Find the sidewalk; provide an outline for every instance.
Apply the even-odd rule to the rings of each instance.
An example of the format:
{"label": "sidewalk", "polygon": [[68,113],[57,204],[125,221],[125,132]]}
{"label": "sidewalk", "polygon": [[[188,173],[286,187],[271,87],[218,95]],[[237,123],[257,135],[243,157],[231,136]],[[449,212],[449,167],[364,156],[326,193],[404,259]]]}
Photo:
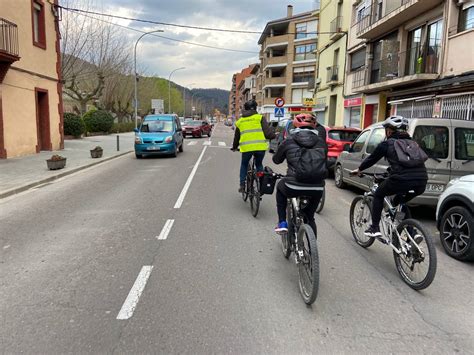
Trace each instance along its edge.
{"label": "sidewalk", "polygon": [[[133,151],[134,139],[134,132],[119,134],[120,151],[117,151],[117,134],[113,134],[105,136],[96,136],[73,140],[65,140],[65,149],[58,151],[43,151],[38,154],[23,157],[6,159],[0,160],[0,199],[20,192],[41,184],[64,176],[111,159],[115,158]],[[45,160],[50,158],[54,154],[59,154],[67,158],[66,167],[59,170],[48,170]],[[93,149],[97,144],[103,148],[103,157],[95,159],[91,158],[89,150]]]}

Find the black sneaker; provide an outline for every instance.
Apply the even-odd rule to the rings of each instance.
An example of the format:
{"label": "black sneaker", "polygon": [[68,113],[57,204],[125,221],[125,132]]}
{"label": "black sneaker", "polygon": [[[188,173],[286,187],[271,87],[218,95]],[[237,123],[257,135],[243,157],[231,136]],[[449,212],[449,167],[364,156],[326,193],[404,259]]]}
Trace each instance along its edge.
{"label": "black sneaker", "polygon": [[371,225],[364,233],[364,235],[371,237],[381,237],[382,235],[378,226],[375,226]]}
{"label": "black sneaker", "polygon": [[238,191],[239,193],[243,193],[245,190],[245,184],[241,184],[239,187]]}

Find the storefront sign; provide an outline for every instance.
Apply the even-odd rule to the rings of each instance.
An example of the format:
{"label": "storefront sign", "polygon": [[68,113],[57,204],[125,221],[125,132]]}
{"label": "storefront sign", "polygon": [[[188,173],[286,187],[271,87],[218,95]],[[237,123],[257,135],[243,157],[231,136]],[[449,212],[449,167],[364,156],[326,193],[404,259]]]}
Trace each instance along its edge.
{"label": "storefront sign", "polygon": [[360,97],[356,98],[354,98],[346,99],[344,101],[344,107],[361,106],[362,104],[362,98]]}
{"label": "storefront sign", "polygon": [[314,102],[313,98],[304,98],[303,101],[303,105],[306,106],[314,106]]}
{"label": "storefront sign", "polygon": [[312,108],[310,107],[290,107],[289,106],[288,111],[291,112],[312,111]]}

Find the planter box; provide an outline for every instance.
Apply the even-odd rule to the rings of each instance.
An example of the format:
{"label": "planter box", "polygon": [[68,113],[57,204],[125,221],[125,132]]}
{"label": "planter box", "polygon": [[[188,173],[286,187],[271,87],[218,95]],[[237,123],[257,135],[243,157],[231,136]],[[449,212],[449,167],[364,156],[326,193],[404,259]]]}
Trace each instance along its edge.
{"label": "planter box", "polygon": [[90,150],[91,157],[94,158],[101,158],[103,154],[103,150],[102,149],[100,150]]}
{"label": "planter box", "polygon": [[48,159],[46,160],[47,164],[47,167],[51,170],[56,170],[64,168],[66,164],[66,158],[59,160],[54,160]]}

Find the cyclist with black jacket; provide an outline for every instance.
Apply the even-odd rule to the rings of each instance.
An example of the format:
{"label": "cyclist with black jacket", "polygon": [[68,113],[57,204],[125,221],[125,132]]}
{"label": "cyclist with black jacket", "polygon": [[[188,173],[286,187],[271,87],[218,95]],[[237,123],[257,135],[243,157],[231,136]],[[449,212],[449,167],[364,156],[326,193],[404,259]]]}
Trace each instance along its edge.
{"label": "cyclist with black jacket", "polygon": [[389,173],[389,177],[380,184],[374,195],[372,206],[372,224],[363,234],[372,237],[379,237],[382,235],[379,228],[380,221],[383,208],[383,203],[385,196],[389,196],[396,195],[394,199],[394,205],[400,204],[400,195],[405,195],[404,203],[423,193],[425,190],[428,178],[426,168],[423,163],[415,167],[407,167],[401,165],[395,148],[395,141],[402,139],[410,140],[412,139],[406,131],[408,127],[408,120],[400,116],[391,116],[384,121],[383,126],[385,128],[386,140],[378,144],[373,153],[362,162],[357,170],[351,171],[351,175],[360,175],[362,171],[374,165],[382,158],[386,158],[390,165]]}

